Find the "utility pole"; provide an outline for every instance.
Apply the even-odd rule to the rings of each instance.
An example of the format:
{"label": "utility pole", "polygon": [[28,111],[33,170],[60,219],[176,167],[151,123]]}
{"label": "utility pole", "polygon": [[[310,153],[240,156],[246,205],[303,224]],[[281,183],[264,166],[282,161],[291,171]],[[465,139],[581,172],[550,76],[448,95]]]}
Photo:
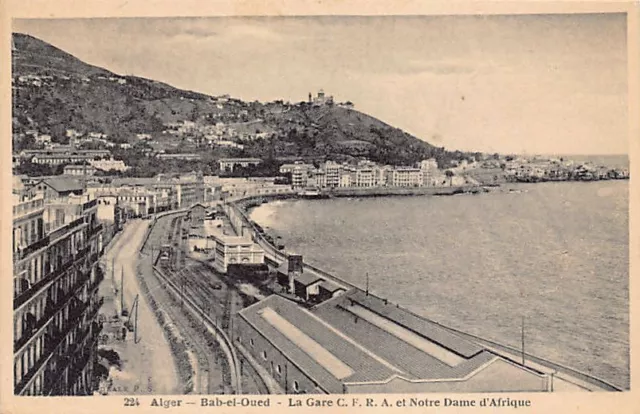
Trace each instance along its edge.
{"label": "utility pole", "polygon": [[288,365],[285,360],[284,366],[285,368],[285,394],[288,394]]}
{"label": "utility pole", "polygon": [[366,276],[366,294],[368,297],[369,293],[369,276],[367,271]]}
{"label": "utility pole", "polygon": [[181,289],[181,308],[183,307],[184,301],[184,280],[181,273],[180,277]]}
{"label": "utility pole", "polygon": [[522,316],[521,323],[521,338],[522,358],[522,364],[525,365],[525,335],[524,320],[524,316]]}
{"label": "utility pole", "polygon": [[135,299],[134,302],[135,310],[134,329],[134,344],[136,344],[138,340],[137,334],[138,322],[138,307],[139,307],[138,303],[139,295],[137,294]]}
{"label": "utility pole", "polygon": [[124,269],[122,266],[121,271],[121,282],[120,286],[121,300],[121,312],[124,311],[124,297],[123,293],[124,273]]}

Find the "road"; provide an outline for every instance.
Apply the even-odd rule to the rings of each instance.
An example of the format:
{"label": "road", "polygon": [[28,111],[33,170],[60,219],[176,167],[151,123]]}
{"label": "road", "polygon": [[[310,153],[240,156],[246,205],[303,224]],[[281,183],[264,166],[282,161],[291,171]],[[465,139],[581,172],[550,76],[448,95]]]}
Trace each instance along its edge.
{"label": "road", "polygon": [[[118,352],[123,363],[121,370],[114,373],[114,388],[124,393],[155,394],[176,394],[181,392],[173,356],[163,331],[144,297],[140,296],[138,301],[137,322],[137,344],[131,331],[124,341],[117,341],[110,347]],[[130,311],[136,297],[140,292],[136,274],[139,250],[150,222],[141,220],[133,220],[128,222],[119,238],[105,253],[103,259],[107,273],[105,283],[114,287],[103,291],[115,292],[113,302],[116,310],[121,310],[120,298],[121,279],[124,283],[124,308]],[[130,318],[135,318],[135,312]]]}

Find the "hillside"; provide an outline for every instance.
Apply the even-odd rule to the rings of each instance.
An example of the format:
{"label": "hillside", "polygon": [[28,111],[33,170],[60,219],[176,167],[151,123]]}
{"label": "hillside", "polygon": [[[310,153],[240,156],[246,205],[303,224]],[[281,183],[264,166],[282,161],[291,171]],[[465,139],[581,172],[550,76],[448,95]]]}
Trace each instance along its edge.
{"label": "hillside", "polygon": [[[303,102],[290,104],[281,101],[267,103],[245,102],[227,97],[217,97],[178,89],[157,81],[131,76],[124,76],[90,65],[47,43],[28,35],[14,34],[14,49],[12,53],[14,114],[13,119],[14,144],[17,149],[31,147],[33,142],[25,139],[25,132],[32,130],[51,135],[54,142],[66,142],[65,132],[71,128],[82,134],[93,132],[106,133],[110,142],[137,142],[136,134],[150,134],[159,147],[170,152],[199,151],[209,163],[222,156],[253,156],[275,160],[291,158],[348,160],[357,157],[365,157],[384,164],[411,164],[428,157],[436,157],[442,166],[450,159],[465,157],[464,153],[444,151],[370,116],[340,105],[313,105]],[[234,130],[232,141],[239,144],[234,148],[203,145],[202,130],[223,124]],[[186,121],[195,123],[194,131],[177,137],[168,133],[169,125]],[[135,163],[140,154],[119,154],[129,162]]]}

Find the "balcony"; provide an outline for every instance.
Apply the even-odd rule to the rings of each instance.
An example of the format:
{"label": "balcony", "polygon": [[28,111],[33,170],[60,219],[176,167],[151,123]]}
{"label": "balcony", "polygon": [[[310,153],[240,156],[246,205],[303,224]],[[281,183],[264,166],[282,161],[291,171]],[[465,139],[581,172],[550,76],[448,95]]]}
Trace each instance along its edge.
{"label": "balcony", "polygon": [[46,307],[43,315],[33,328],[32,326],[31,332],[23,333],[21,338],[14,342],[14,352],[18,351],[23,346],[33,337],[33,333],[39,331],[43,326],[47,325],[50,321],[60,310],[64,306],[68,303],[70,299],[76,295],[78,290],[89,280],[89,275],[87,274],[77,280],[76,284],[61,298],[54,304]]}
{"label": "balcony", "polygon": [[[15,385],[14,394],[20,395],[30,383],[34,376],[50,359],[53,354],[57,353],[61,345],[65,343],[65,338],[73,329],[77,327],[80,319],[89,305],[88,303],[83,303],[70,314],[65,326],[62,330],[49,337],[45,342],[43,355],[21,380],[18,384]],[[69,355],[66,353],[63,357],[58,360],[59,364],[64,365]],[[46,380],[42,387],[46,389],[50,387]]]}
{"label": "balcony", "polygon": [[97,204],[97,199],[94,199],[86,203],[84,203],[82,207],[83,211],[87,211],[86,210],[96,206]]}
{"label": "balcony", "polygon": [[50,240],[49,236],[46,236],[31,244],[25,248],[21,249],[14,253],[14,262],[20,260],[21,260],[30,254],[34,252],[47,246]]}
{"label": "balcony", "polygon": [[22,292],[18,295],[14,297],[13,306],[14,310],[31,298],[32,296],[46,285],[55,280],[69,269],[74,261],[73,257],[66,262],[61,265],[56,271],[50,272],[47,276],[33,284],[30,288]]}
{"label": "balcony", "polygon": [[14,220],[19,217],[28,214],[32,213],[44,208],[44,201],[42,198],[39,198],[28,201],[22,202],[18,204],[13,206],[13,216]]}
{"label": "balcony", "polygon": [[52,231],[49,236],[51,240],[55,240],[63,236],[67,233],[85,223],[84,221],[84,217],[81,217],[67,224]]}
{"label": "balcony", "polygon": [[[55,371],[48,374],[44,384],[49,384],[53,383],[58,384],[60,379],[63,375],[66,368],[70,366],[69,373],[69,386],[72,386],[77,379],[78,375],[87,364],[92,354],[89,350],[98,339],[98,337],[103,327],[102,323],[92,322],[78,334],[75,343],[66,351],[65,358]],[[88,315],[94,315],[88,319],[93,320],[103,302],[102,298],[93,305],[89,311]],[[56,389],[55,387],[50,387],[48,395],[54,394]],[[86,338],[90,338],[89,343],[85,343]]]}
{"label": "balcony", "polygon": [[92,228],[88,231],[88,237],[91,237],[97,234],[103,230],[103,226],[102,224],[98,224],[98,225]]}

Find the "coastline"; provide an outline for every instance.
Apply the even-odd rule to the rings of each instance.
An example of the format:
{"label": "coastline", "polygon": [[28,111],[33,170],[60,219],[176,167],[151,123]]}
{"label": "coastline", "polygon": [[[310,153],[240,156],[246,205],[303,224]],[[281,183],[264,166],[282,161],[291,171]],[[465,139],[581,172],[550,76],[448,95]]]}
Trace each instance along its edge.
{"label": "coastline", "polygon": [[[527,358],[533,360],[535,359],[544,365],[570,376],[580,378],[590,384],[594,385],[598,388],[605,388],[612,391],[616,390],[619,391],[624,389],[622,386],[611,383],[606,380],[558,363],[527,353]],[[305,199],[293,193],[290,197],[271,197],[267,200],[269,197],[249,197],[233,202],[232,205],[240,210],[240,215],[245,217],[250,227],[256,232],[255,237],[265,240],[265,235],[269,235],[272,231],[264,231],[258,232],[255,227],[261,228],[259,223],[256,223],[248,216],[254,208],[266,202],[278,199],[282,200],[287,199]],[[529,188],[532,183],[505,183],[487,192],[498,192],[502,193],[511,192],[529,192],[524,188]],[[378,191],[373,191],[362,197],[370,197],[418,195],[442,195],[471,194],[459,191],[454,193],[454,188],[447,188],[449,191],[445,194],[435,194],[435,192],[428,194],[418,194],[406,192],[399,194],[392,192],[385,192],[382,194]],[[503,346],[500,351],[507,352],[508,347],[478,336],[476,339],[494,345]],[[283,251],[277,251],[273,243],[269,243],[278,254],[275,256],[281,259],[287,257],[287,252]],[[437,322],[436,323],[455,333],[473,336],[464,332],[460,332],[455,329]],[[362,287],[356,286],[351,283],[345,281],[346,284],[356,289],[363,290]],[[318,268],[306,262],[304,266],[314,270]],[[553,181],[553,183],[574,183],[578,181]],[[620,181],[618,180],[603,180],[585,181],[583,180],[579,182],[610,181]],[[359,198],[359,196],[353,194],[342,196],[349,197]],[[430,320],[427,316],[419,315],[422,318]],[[342,280],[339,276],[331,275],[337,279]]]}

